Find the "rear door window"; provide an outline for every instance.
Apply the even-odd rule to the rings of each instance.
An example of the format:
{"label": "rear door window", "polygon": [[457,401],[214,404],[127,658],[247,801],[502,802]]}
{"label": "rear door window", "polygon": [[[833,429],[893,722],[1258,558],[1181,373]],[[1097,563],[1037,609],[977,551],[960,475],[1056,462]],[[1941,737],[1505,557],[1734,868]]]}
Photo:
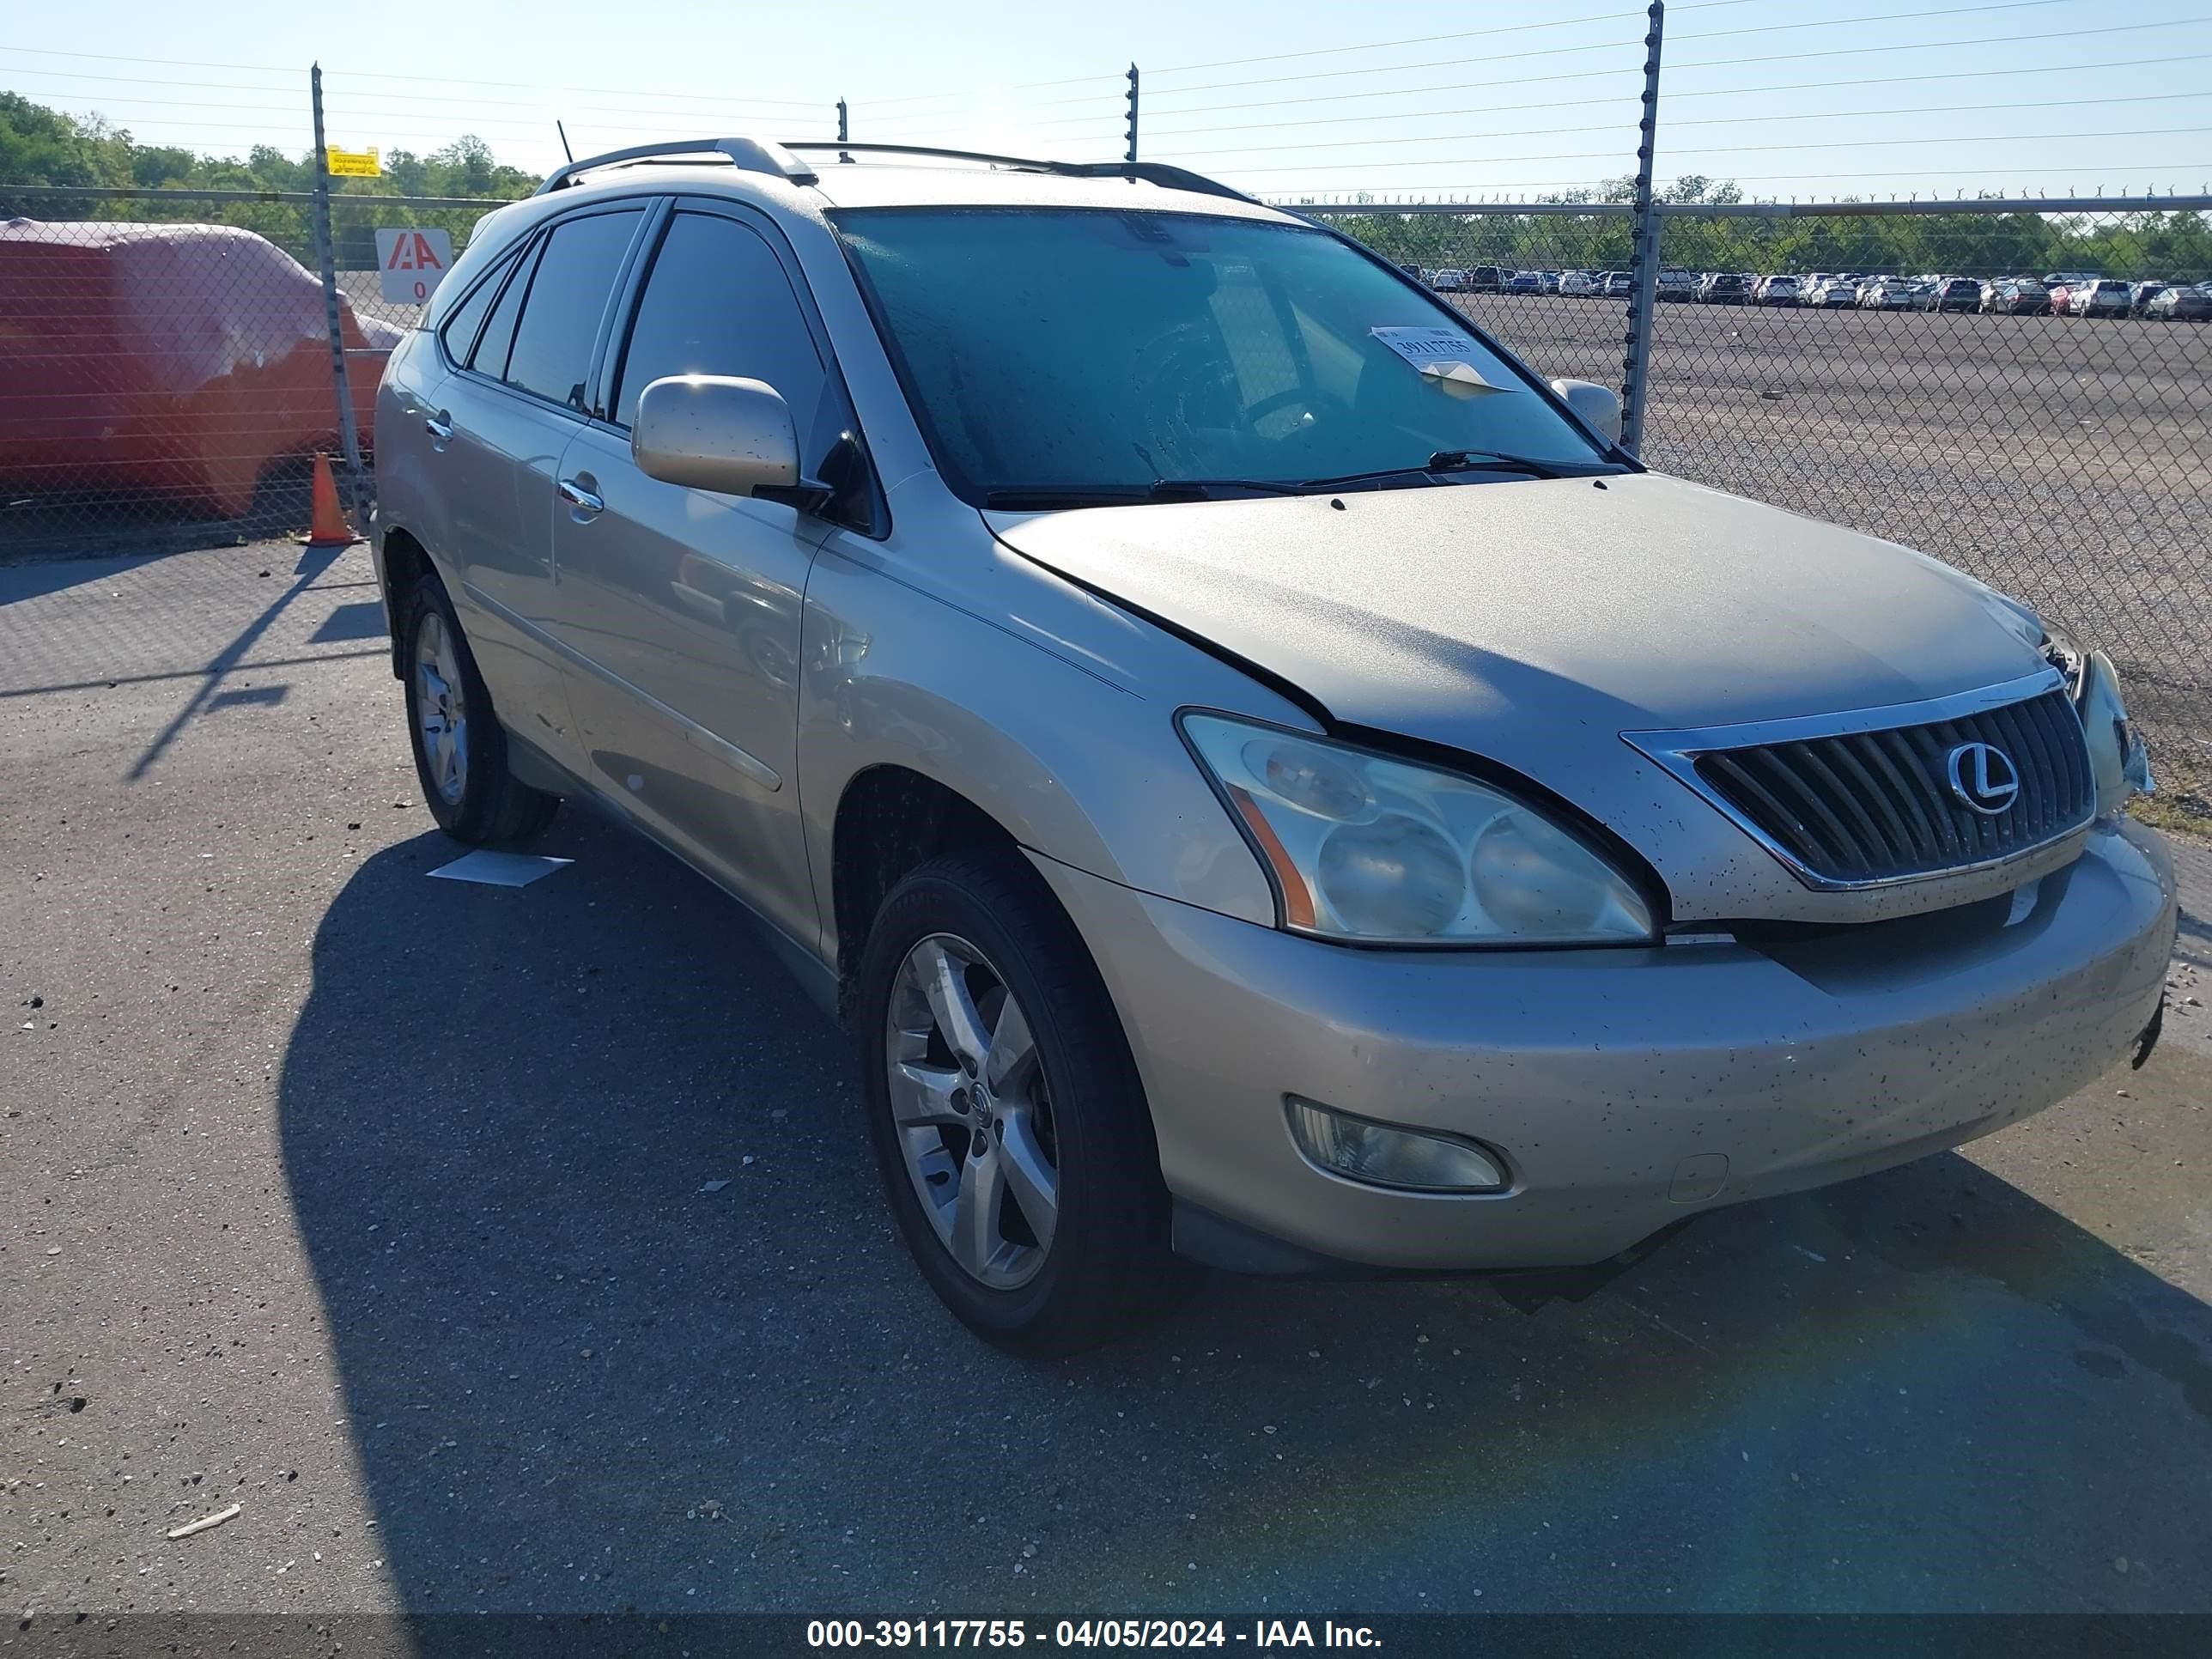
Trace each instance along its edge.
{"label": "rear door window", "polygon": [[565,221],[552,229],[525,299],[503,377],[512,385],[579,412],[586,412],[586,384],[599,329],[643,210],[633,208]]}

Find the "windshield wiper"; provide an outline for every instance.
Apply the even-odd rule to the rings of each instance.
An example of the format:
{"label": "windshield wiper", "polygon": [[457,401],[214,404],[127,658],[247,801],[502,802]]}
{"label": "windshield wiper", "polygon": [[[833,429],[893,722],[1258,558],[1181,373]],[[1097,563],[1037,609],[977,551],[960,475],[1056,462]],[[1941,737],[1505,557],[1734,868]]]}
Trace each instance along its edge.
{"label": "windshield wiper", "polygon": [[987,490],[982,504],[988,510],[1043,511],[1130,504],[1231,500],[1250,495],[1299,495],[1365,484],[1382,484],[1395,479],[1419,481],[1437,474],[1478,471],[1510,471],[1544,479],[1585,477],[1619,470],[1603,463],[1585,466],[1480,450],[1436,451],[1425,464],[1292,482],[1240,478],[1160,478],[1147,485],[1127,484],[1011,486]]}
{"label": "windshield wiper", "polygon": [[1245,495],[1297,495],[1307,493],[1309,486],[1297,483],[1230,478],[1160,478],[1147,485],[1012,486],[985,491],[982,505],[990,510],[1039,511],[1141,503],[1225,500]]}
{"label": "windshield wiper", "polygon": [[1454,450],[1432,453],[1424,470],[1435,473],[1469,470],[1503,470],[1523,472],[1534,477],[1558,478],[1571,475],[1573,469],[1527,457],[1477,450]]}
{"label": "windshield wiper", "polygon": [[1476,450],[1436,451],[1424,464],[1307,480],[1304,488],[1319,489],[1468,471],[1505,471],[1547,479],[1585,476],[1589,471],[1613,471],[1611,467],[1587,469],[1571,464],[1558,464],[1516,455]]}

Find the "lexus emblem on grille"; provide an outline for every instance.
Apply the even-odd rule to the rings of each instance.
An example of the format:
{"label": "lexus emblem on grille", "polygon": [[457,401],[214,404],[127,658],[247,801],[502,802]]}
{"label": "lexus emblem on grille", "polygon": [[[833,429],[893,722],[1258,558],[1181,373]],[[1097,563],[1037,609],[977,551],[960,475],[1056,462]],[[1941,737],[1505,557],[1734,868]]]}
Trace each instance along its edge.
{"label": "lexus emblem on grille", "polygon": [[2021,787],[2015,766],[2005,752],[1986,743],[1974,742],[1958,745],[1949,751],[1948,761],[1948,782],[1953,794],[1972,811],[1986,816],[1996,816],[2010,807]]}

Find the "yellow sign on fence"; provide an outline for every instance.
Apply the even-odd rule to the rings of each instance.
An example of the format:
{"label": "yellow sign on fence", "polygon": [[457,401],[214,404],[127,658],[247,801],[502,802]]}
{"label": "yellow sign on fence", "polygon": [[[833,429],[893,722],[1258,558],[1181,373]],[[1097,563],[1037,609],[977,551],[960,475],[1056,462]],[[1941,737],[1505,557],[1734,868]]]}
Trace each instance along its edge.
{"label": "yellow sign on fence", "polygon": [[361,151],[349,151],[333,147],[326,147],[327,171],[332,177],[381,177],[380,151],[374,147]]}

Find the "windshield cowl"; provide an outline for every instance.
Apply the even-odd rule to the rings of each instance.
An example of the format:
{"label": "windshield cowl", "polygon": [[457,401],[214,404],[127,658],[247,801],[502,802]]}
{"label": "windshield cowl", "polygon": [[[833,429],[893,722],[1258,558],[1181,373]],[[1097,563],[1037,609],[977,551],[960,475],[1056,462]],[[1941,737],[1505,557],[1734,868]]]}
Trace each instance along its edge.
{"label": "windshield cowl", "polygon": [[1072,485],[1000,487],[985,491],[980,505],[989,510],[1018,511],[1060,510],[1073,507],[1250,499],[1256,496],[1329,495],[1446,486],[1483,479],[1595,477],[1619,475],[1631,469],[1606,460],[1578,466],[1536,461],[1516,456],[1460,453],[1436,455],[1425,463],[1343,477],[1290,482],[1254,479],[1162,479],[1146,488]]}

